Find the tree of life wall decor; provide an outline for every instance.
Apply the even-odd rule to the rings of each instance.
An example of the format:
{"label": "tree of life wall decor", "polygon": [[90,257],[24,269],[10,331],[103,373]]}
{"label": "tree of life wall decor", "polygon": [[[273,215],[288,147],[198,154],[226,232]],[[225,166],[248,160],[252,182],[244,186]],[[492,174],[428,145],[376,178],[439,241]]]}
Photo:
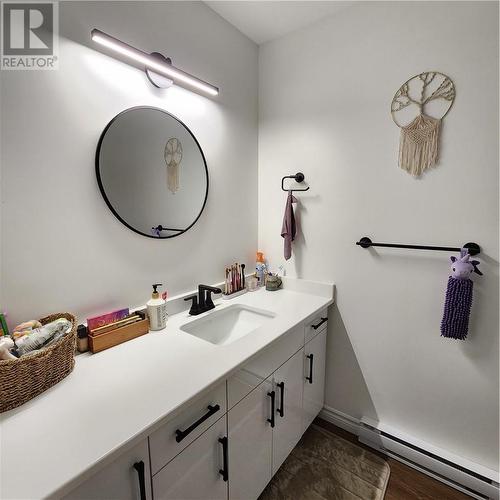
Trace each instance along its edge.
{"label": "tree of life wall decor", "polygon": [[399,166],[413,176],[418,177],[426,170],[436,165],[438,157],[440,129],[442,120],[450,110],[455,98],[455,86],[452,80],[444,74],[439,72],[423,72],[407,80],[399,89],[392,100],[391,107],[391,114],[394,121],[401,129],[399,156]]}

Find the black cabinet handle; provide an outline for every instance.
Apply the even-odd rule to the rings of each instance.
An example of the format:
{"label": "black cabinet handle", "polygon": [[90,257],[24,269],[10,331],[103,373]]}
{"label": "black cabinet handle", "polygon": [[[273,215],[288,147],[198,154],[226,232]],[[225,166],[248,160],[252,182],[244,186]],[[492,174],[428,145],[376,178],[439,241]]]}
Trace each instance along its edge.
{"label": "black cabinet handle", "polygon": [[277,409],[277,412],[283,419],[284,415],[284,398],[285,386],[284,382],[281,382],[276,385],[280,388],[280,408]]}
{"label": "black cabinet handle", "polygon": [[275,428],[275,392],[274,390],[272,391],[267,393],[267,394],[271,399],[271,417],[266,420],[271,424],[271,428]]}
{"label": "black cabinet handle", "polygon": [[313,354],[311,354],[306,356],[309,360],[310,364],[309,369],[309,376],[305,378],[307,379],[311,385],[313,382]]}
{"label": "black cabinet handle", "polygon": [[176,441],[179,443],[187,436],[197,427],[209,418],[220,410],[220,406],[217,404],[215,405],[207,405],[208,412],[206,413],[190,426],[186,430],[181,430],[177,429],[175,432],[176,436]]}
{"label": "black cabinet handle", "polygon": [[134,469],[137,471],[139,480],[140,496],[140,500],[146,500],[145,474],[145,468],[144,461],[140,461],[133,464]]}
{"label": "black cabinet handle", "polygon": [[223,468],[219,470],[219,472],[222,476],[223,479],[226,483],[228,480],[228,437],[218,438],[218,442],[222,444],[223,450]]}
{"label": "black cabinet handle", "polygon": [[325,323],[328,319],[327,317],[324,318],[322,317],[320,322],[316,325],[311,325],[314,330],[317,330],[321,325]]}

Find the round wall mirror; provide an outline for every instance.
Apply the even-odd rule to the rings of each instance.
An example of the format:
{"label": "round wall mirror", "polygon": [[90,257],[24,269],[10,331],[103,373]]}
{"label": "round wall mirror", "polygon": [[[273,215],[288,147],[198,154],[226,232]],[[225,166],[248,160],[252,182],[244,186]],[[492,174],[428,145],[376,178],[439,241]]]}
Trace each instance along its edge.
{"label": "round wall mirror", "polygon": [[202,213],[208,195],[208,171],[203,151],[193,134],[180,120],[163,110],[151,107],[134,107],[126,110],[115,116],[105,128],[99,140],[96,156],[96,172],[100,191],[112,213],[128,228],[142,235],[155,238],[170,238],[180,235],[194,225]]}

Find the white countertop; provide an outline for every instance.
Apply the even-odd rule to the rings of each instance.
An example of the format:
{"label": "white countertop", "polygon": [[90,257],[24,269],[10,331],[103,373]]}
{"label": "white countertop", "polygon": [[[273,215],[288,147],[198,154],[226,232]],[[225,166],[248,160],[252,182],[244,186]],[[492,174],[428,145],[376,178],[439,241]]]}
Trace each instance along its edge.
{"label": "white countertop", "polygon": [[97,354],[77,356],[74,370],[67,378],[35,399],[18,408],[0,415],[0,499],[32,499],[68,493],[74,486],[113,459],[124,445],[134,445],[162,423],[166,417],[198,394],[224,379],[247,360],[294,326],[333,302],[333,285],[287,279],[286,289],[273,292],[262,290],[245,294],[228,301],[219,300],[215,302],[218,309],[235,304],[242,304],[276,312],[276,317],[248,335],[226,346],[214,345],[181,331],[179,326],[202,316],[190,317],[187,311],[170,316],[165,330],[153,332]]}

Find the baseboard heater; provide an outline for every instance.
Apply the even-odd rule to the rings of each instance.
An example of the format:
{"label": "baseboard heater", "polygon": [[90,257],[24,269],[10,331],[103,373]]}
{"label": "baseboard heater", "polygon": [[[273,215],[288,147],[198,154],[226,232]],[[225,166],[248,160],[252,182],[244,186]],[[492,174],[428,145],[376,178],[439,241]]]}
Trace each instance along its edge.
{"label": "baseboard heater", "polygon": [[368,419],[361,419],[358,435],[359,441],[416,469],[467,494],[475,499],[499,499],[499,484],[493,479],[480,474],[441,457],[380,429],[377,424]]}

